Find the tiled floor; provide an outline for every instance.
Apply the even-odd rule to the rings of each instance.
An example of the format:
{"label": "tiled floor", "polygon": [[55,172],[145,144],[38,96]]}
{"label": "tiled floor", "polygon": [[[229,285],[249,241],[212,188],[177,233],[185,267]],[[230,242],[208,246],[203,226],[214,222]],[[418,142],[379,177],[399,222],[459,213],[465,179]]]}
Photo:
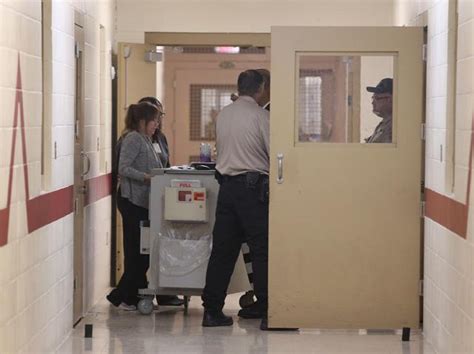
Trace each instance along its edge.
{"label": "tiled floor", "polygon": [[[127,312],[113,308],[104,300],[97,305],[93,309],[80,323],[60,348],[59,353],[203,353],[207,354],[236,353],[322,353],[326,354],[337,353],[400,353],[405,354],[434,353],[418,331],[412,334],[410,342],[402,342],[399,334],[389,333],[367,334],[359,334],[359,331],[334,331],[302,330],[295,332],[263,332],[259,330],[259,320],[238,320],[237,313],[239,308],[237,295],[228,296],[225,310],[226,314],[233,315],[235,321],[233,327],[201,328],[202,310],[199,297],[192,298],[188,314],[184,314],[182,308],[163,307],[149,316],[144,316],[136,312]],[[84,324],[93,324],[93,338],[84,338]]]}

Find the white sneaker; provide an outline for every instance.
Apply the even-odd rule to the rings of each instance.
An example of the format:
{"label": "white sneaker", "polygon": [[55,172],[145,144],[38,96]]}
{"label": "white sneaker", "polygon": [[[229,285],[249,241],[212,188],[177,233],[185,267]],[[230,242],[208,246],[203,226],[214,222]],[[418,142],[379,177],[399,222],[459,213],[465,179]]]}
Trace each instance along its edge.
{"label": "white sneaker", "polygon": [[123,302],[118,306],[118,308],[123,310],[126,311],[136,311],[137,309],[138,308],[134,305],[129,305]]}

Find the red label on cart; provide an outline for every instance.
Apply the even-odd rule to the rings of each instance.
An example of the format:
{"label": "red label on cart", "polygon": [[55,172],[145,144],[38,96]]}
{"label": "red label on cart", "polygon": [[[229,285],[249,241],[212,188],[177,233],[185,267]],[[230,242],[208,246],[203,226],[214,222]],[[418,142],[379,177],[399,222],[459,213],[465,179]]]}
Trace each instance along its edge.
{"label": "red label on cart", "polygon": [[205,201],[205,193],[203,192],[195,192],[194,195],[194,200],[197,201]]}
{"label": "red label on cart", "polygon": [[192,202],[192,191],[178,191],[178,201],[183,202]]}

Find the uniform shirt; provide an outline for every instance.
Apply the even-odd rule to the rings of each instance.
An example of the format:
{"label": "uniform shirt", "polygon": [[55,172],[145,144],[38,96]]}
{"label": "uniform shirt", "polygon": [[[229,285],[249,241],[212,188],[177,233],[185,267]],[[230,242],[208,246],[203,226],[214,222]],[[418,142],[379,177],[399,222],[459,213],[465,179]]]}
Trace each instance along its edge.
{"label": "uniform shirt", "polygon": [[216,127],[216,138],[217,158],[216,169],[223,175],[229,175],[233,176],[253,171],[257,171],[268,174],[269,170],[269,112],[258,105],[252,97],[246,96],[241,96],[236,101],[222,109],[217,118]]}
{"label": "uniform shirt", "polygon": [[370,137],[365,139],[367,143],[391,143],[392,141],[392,119],[390,116],[389,118],[383,119],[377,126],[374,132]]}

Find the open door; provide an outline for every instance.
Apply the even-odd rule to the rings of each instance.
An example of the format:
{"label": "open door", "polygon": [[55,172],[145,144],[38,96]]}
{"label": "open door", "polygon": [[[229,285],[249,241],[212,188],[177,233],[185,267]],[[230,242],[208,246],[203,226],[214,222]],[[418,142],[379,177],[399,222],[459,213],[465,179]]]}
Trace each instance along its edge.
{"label": "open door", "polygon": [[[271,138],[269,269],[269,327],[358,328],[417,328],[419,323],[420,221],[421,139],[420,132],[422,113],[422,56],[423,28],[404,28],[272,27]],[[389,99],[388,95],[367,92],[366,86],[376,86],[383,78],[393,78],[393,90],[391,116],[391,139],[383,143],[365,143],[381,120],[372,111],[372,102]]]}
{"label": "open door", "polygon": [[[118,43],[118,48],[117,63],[118,67],[117,80],[117,121],[115,126],[117,127],[117,138],[119,138],[124,127],[124,121],[129,104],[137,103],[140,98],[147,96],[156,96],[157,85],[156,78],[156,57],[146,54],[155,52],[156,46],[146,44],[124,43]],[[116,228],[115,243],[112,248],[116,250],[115,255],[115,278],[117,283],[123,273],[123,256],[122,233],[122,221],[119,211],[116,209],[111,212],[116,212]],[[115,142],[113,142],[113,153],[115,157]]]}

